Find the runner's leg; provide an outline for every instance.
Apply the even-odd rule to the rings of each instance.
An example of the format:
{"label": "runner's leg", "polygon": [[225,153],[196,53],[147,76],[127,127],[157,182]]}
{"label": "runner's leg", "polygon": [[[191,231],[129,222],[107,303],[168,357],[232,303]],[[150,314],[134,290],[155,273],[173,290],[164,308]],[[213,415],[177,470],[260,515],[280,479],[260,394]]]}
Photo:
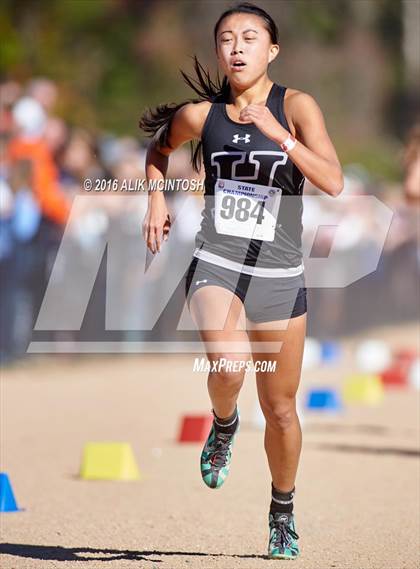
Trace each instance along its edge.
{"label": "runner's leg", "polygon": [[258,394],[262,410],[266,419],[265,442],[265,448],[272,477],[273,484],[277,490],[285,492],[289,491],[294,487],[301,448],[302,438],[301,430],[296,408],[296,395],[300,379],[305,335],[306,331],[306,313],[294,318],[290,318],[288,328],[284,330],[284,321],[273,322],[261,323],[252,323],[252,329],[247,330],[252,341],[283,342],[280,351],[272,354],[253,353],[253,360],[271,359],[276,361],[276,372],[256,372]]}
{"label": "runner's leg", "polygon": [[240,363],[245,362],[250,358],[249,352],[235,352],[233,344],[242,348],[246,348],[249,342],[246,330],[246,319],[242,302],[238,296],[223,287],[211,285],[201,287],[193,293],[190,302],[190,312],[206,348],[207,356],[211,363],[228,361],[233,363],[231,367],[224,366],[214,372],[210,371],[208,378],[208,390],[214,411],[218,417],[223,418],[231,416],[235,409],[239,392],[243,383],[245,372]]}

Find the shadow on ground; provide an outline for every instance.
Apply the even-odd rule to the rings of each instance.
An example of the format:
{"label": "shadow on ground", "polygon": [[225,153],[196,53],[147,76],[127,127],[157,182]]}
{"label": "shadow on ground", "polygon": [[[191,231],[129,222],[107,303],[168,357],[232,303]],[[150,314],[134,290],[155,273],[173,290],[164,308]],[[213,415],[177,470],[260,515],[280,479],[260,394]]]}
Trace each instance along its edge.
{"label": "shadow on ground", "polygon": [[416,449],[412,449],[392,447],[364,446],[360,445],[317,443],[319,444],[309,443],[309,445],[318,449],[342,452],[347,452],[382,455],[395,455],[413,458],[418,458],[420,455],[420,451]]}
{"label": "shadow on ground", "polygon": [[0,545],[0,554],[6,554],[18,557],[29,558],[41,560],[70,561],[107,561],[120,560],[149,561],[153,563],[160,563],[162,560],[150,558],[162,556],[169,557],[173,556],[190,557],[206,557],[210,558],[215,557],[231,558],[254,559],[266,559],[266,556],[258,555],[230,555],[219,553],[214,553],[182,551],[138,551],[111,549],[103,549],[83,547],[75,548],[69,548],[57,546],[43,546],[23,544],[4,543]]}

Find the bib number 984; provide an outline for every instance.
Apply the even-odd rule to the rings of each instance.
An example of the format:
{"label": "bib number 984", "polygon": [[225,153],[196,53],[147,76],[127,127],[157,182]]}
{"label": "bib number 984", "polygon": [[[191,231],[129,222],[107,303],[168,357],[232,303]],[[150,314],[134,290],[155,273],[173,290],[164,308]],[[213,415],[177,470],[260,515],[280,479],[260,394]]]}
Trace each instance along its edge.
{"label": "bib number 984", "polygon": [[281,189],[272,187],[246,183],[240,181],[218,178],[215,185],[215,228],[218,233],[228,235],[268,241],[273,241],[281,197]]}

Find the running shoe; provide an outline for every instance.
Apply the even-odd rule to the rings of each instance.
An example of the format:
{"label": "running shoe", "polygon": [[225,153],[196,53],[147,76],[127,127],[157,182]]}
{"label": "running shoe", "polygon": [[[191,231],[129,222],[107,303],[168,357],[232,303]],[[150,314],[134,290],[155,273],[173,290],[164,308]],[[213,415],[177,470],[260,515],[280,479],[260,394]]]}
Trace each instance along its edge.
{"label": "running shoe", "polygon": [[269,514],[269,525],[270,533],[268,551],[268,556],[272,559],[295,559],[299,554],[299,548],[296,540],[300,537],[296,532],[294,517],[293,513],[283,513],[277,512]]}
{"label": "running shoe", "polygon": [[239,412],[238,415],[238,423],[234,434],[230,434],[218,432],[215,428],[214,421],[211,429],[203,449],[201,456],[201,473],[204,483],[209,487],[213,489],[217,489],[221,487],[228,475],[230,467],[232,453],[232,449],[235,437],[239,429]]}

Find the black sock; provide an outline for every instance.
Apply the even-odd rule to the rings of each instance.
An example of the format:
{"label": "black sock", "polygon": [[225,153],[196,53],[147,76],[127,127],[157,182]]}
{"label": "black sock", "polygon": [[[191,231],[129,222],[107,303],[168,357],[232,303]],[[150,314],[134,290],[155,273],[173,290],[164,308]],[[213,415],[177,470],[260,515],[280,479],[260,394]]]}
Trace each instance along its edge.
{"label": "black sock", "polygon": [[272,483],[272,498],[270,506],[270,513],[277,513],[275,512],[284,513],[293,513],[293,499],[295,492],[295,487],[289,492],[281,492],[276,489]]}
{"label": "black sock", "polygon": [[237,410],[236,406],[233,414],[229,417],[223,419],[219,418],[213,410],[215,430],[220,433],[233,434],[235,433],[238,423],[239,419]]}

